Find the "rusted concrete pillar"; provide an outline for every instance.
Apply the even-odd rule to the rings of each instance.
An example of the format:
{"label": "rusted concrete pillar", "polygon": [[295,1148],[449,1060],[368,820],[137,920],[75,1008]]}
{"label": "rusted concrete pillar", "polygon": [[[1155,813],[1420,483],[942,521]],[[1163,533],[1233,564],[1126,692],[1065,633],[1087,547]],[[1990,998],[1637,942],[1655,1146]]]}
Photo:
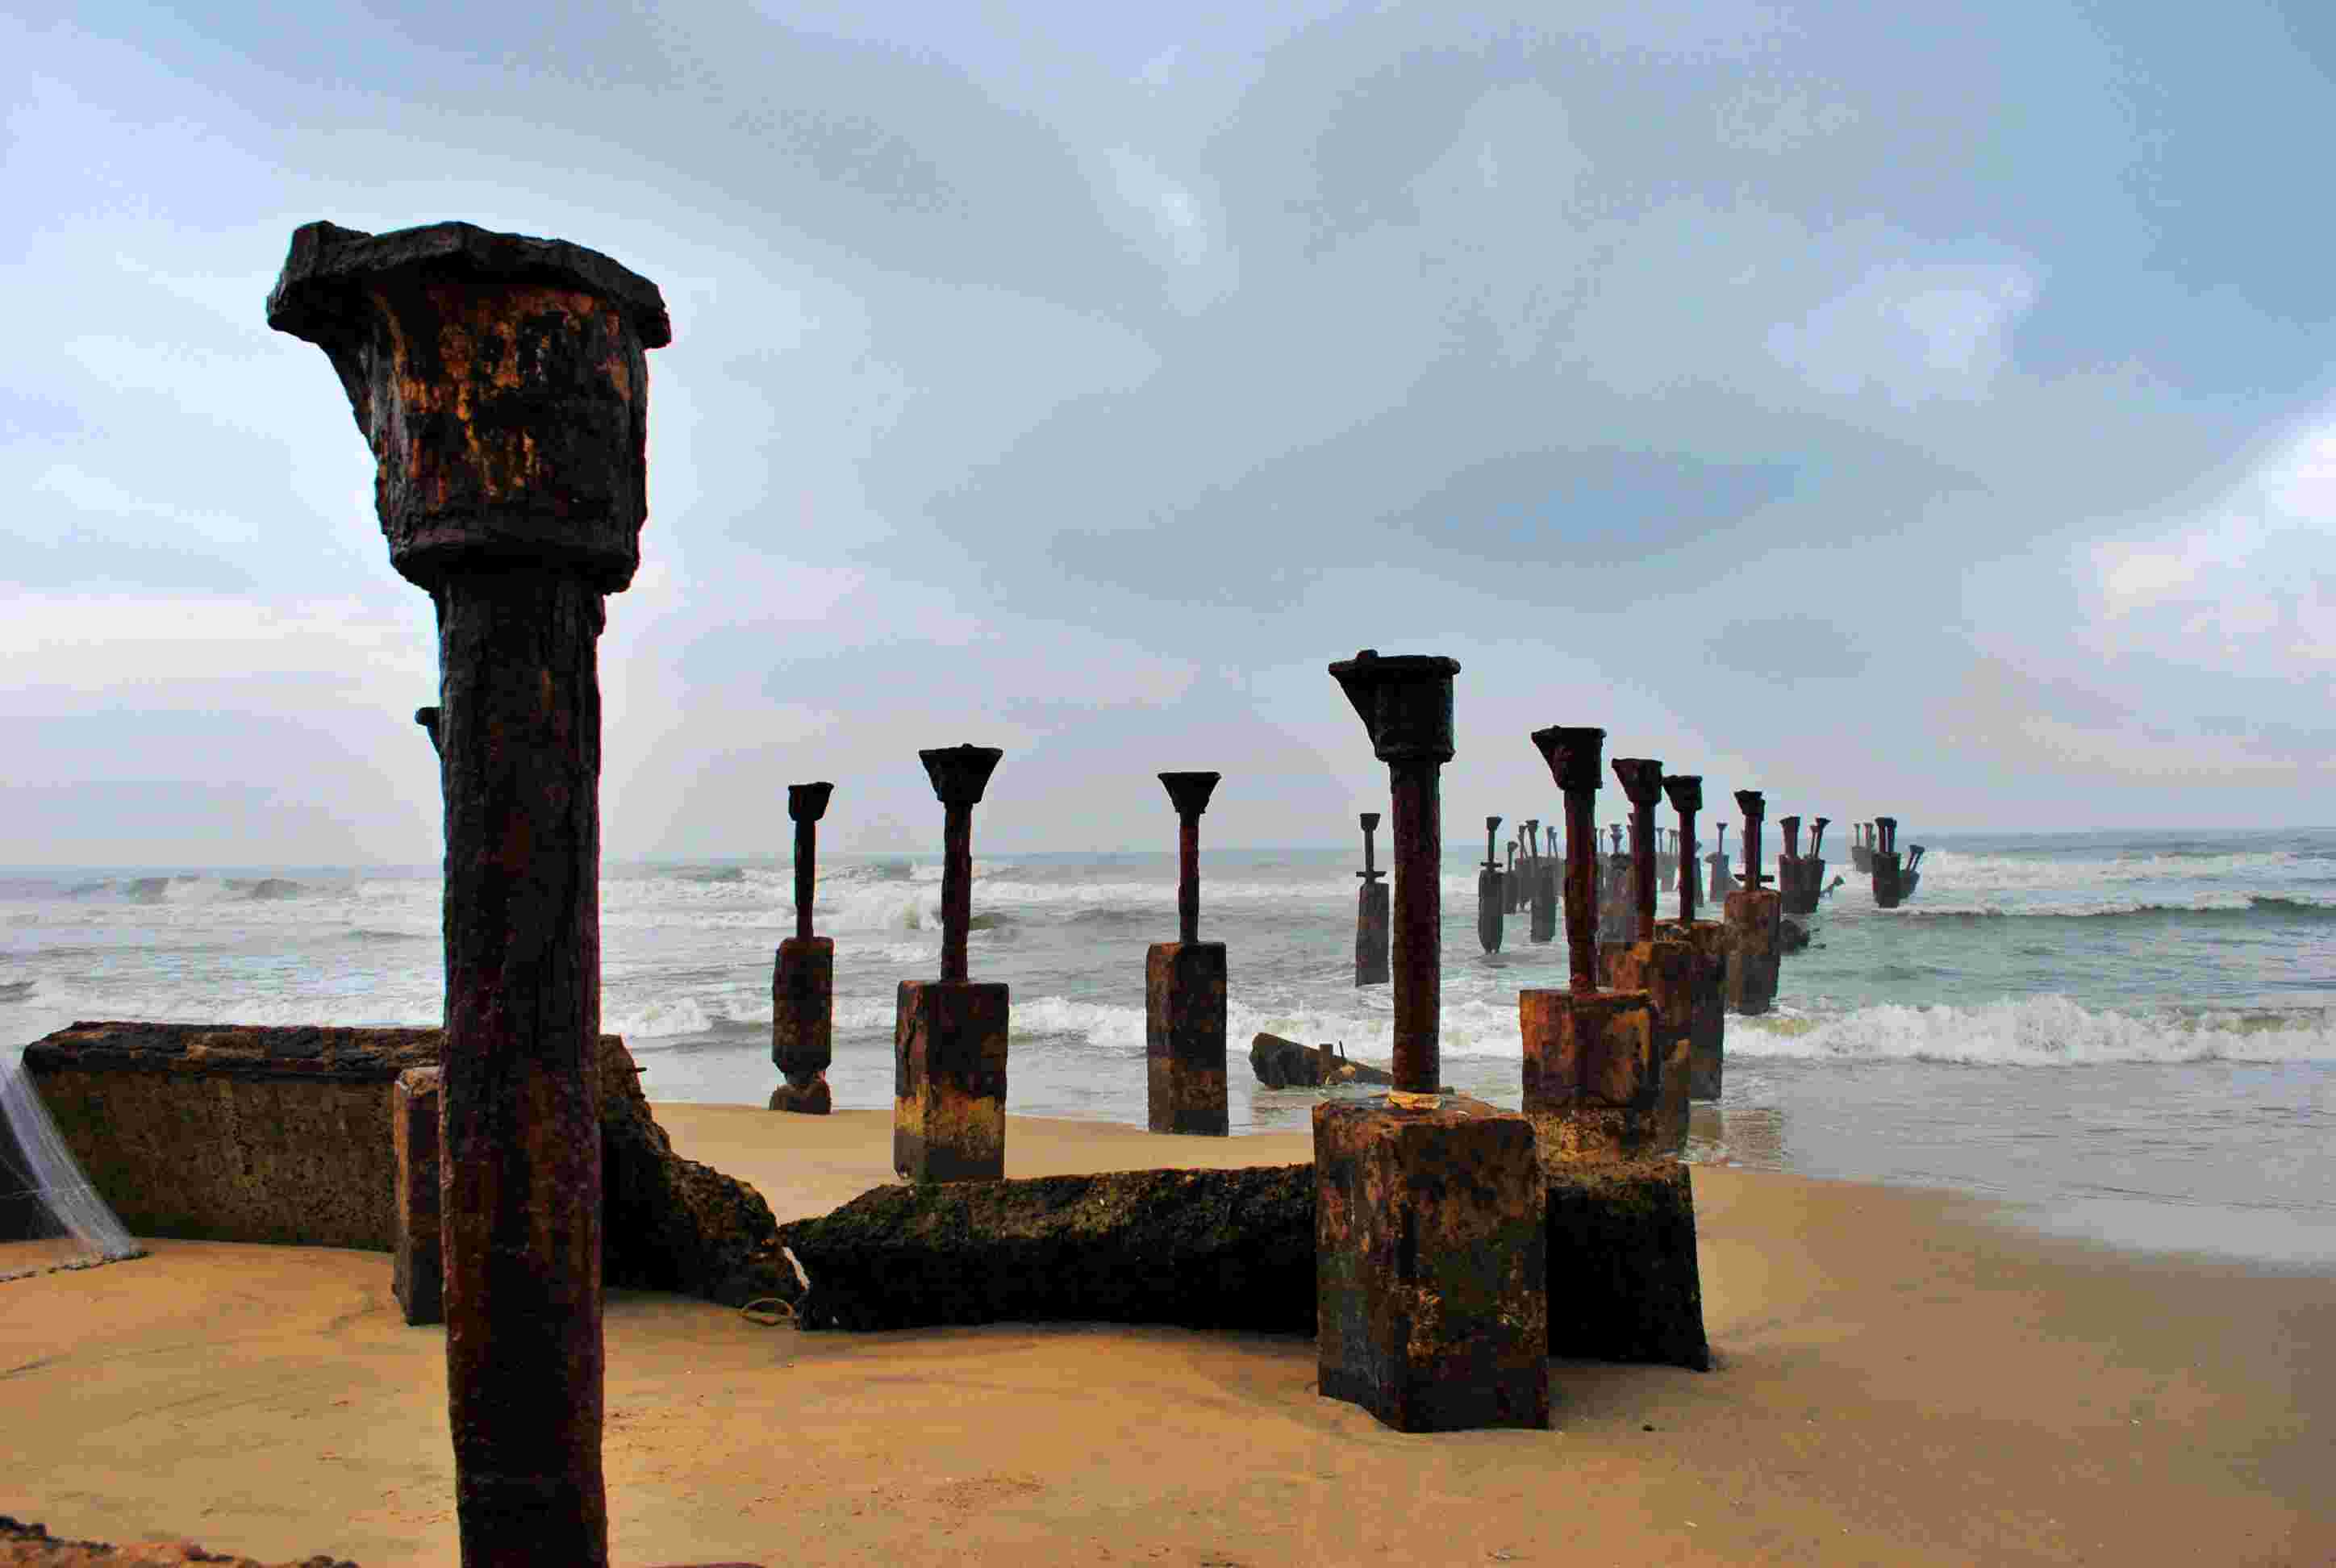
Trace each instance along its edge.
{"label": "rusted concrete pillar", "polygon": [[816,871],[816,828],[832,794],[832,782],[789,785],[788,811],[794,826],[793,870],[796,935],[781,942],[774,957],[772,1059],[784,1076],[768,1101],[770,1110],[825,1115],[832,1108],[831,1090],[823,1075],[832,1062],[833,940],[812,935]]}
{"label": "rusted concrete pillar", "polygon": [[392,1096],[394,1182],[393,1292],[409,1326],[443,1322],[440,1138],[440,1070],[434,1066],[405,1069],[394,1084]]}
{"label": "rusted concrete pillar", "polygon": [[896,1014],[894,1168],[906,1181],[938,1182],[1002,1179],[1007,1069],[1008,986],[997,982],[971,982],[968,978],[967,943],[970,922],[970,815],[1003,752],[995,748],[961,745],[919,752],[945,814],[941,976],[938,981],[902,981],[899,988]]}
{"label": "rusted concrete pillar", "polygon": [[1800,816],[1793,815],[1779,819],[1784,836],[1784,850],[1779,858],[1776,887],[1783,912],[1788,914],[1806,914],[1814,911],[1817,890],[1808,882],[1808,867],[1800,852]]}
{"label": "rusted concrete pillar", "polygon": [[1766,804],[1760,791],[1737,791],[1736,797],[1743,820],[1743,837],[1747,864],[1738,890],[1728,894],[1724,904],[1725,922],[1728,930],[1727,1005],[1729,1011],[1750,1015],[1763,1014],[1772,1007],[1776,989],[1781,948],[1782,904],[1776,891],[1761,886],[1761,826]]}
{"label": "rusted concrete pillar", "polygon": [[1327,1102],[1315,1107],[1319,1387],[1323,1396],[1358,1404],[1397,1431],[1435,1431],[1548,1426],[1545,1203],[1530,1123],[1468,1096],[1439,1094],[1440,923],[1440,767],[1453,756],[1453,680],[1458,662],[1433,656],[1381,657],[1368,649],[1329,668],[1364,723],[1393,783],[1396,890],[1394,1089],[1385,1096]]}
{"label": "rusted concrete pillar", "polygon": [[1227,959],[1224,943],[1199,941],[1199,822],[1222,775],[1212,771],[1159,774],[1179,817],[1179,940],[1150,946],[1146,964],[1148,1127],[1157,1133],[1226,1135],[1229,1130],[1226,1031]]}
{"label": "rusted concrete pillar", "polygon": [[1683,872],[1679,920],[1660,929],[1689,945],[1694,951],[1689,1047],[1689,1099],[1718,1100],[1723,1077],[1727,929],[1722,922],[1698,920],[1699,896],[1693,874],[1696,838],[1696,816],[1701,806],[1701,778],[1697,775],[1668,775],[1663,781],[1664,791],[1679,815]]}
{"label": "rusted concrete pillar", "polygon": [[596,649],[606,596],[630,584],[646,508],[647,351],[671,340],[657,287],[599,252],[450,222],[375,236],[317,222],[299,228],[267,307],[269,326],[317,344],[329,357],[377,460],[376,507],[394,569],[433,596],[439,629],[446,1001],[441,1103],[449,1400],[463,1563],[606,1563],[601,1450],[600,1143],[598,1125],[599,696]]}
{"label": "rusted concrete pillar", "polygon": [[1633,936],[1609,953],[1601,950],[1601,970],[1615,991],[1646,993],[1650,1011],[1650,1053],[1656,1075],[1652,1145],[1657,1152],[1674,1153],[1684,1146],[1687,1127],[1690,1050],[1697,967],[1694,950],[1689,942],[1659,935],[1657,920],[1656,826],[1653,815],[1662,797],[1661,763],[1649,759],[1615,759],[1611,766],[1632,807],[1630,823]]}
{"label": "rusted concrete pillar", "polygon": [[1502,947],[1504,877],[1495,852],[1497,829],[1503,818],[1495,815],[1485,818],[1487,837],[1486,857],[1480,869],[1477,891],[1478,906],[1477,919],[1480,944],[1487,954],[1497,953]]}
{"label": "rusted concrete pillar", "polygon": [[1514,836],[1506,844],[1506,862],[1503,888],[1503,907],[1504,915],[1518,913],[1523,881],[1520,858],[1521,847],[1519,839]]}
{"label": "rusted concrete pillar", "polygon": [[1365,869],[1355,873],[1362,881],[1358,902],[1355,979],[1357,987],[1386,983],[1389,981],[1390,914],[1385,873],[1374,866],[1373,833],[1380,820],[1380,813],[1364,813],[1359,818],[1364,836]]}

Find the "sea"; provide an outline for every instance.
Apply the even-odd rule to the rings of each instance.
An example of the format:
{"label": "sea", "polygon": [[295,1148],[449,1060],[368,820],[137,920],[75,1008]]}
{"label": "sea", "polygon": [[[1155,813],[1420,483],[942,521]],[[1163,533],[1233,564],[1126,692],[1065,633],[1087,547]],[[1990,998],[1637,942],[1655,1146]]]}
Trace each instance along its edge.
{"label": "sea", "polygon": [[[2336,828],[2246,832],[1928,836],[1916,896],[1885,911],[1840,846],[1807,950],[1786,956],[1774,1012],[1727,1020],[1725,1097],[1693,1110],[1691,1161],[1955,1191],[2000,1201],[2025,1224],[2113,1244],[2323,1272],[2336,1258]],[[443,1004],[438,868],[165,867],[0,871],[0,1067],[42,1034],[82,1019],[356,1025],[438,1023]],[[1167,852],[980,855],[974,869],[971,976],[1012,988],[1008,1108],[1018,1114],[1144,1123],[1144,951],[1176,934],[1173,854]],[[602,876],[603,1027],[628,1040],[652,1100],[764,1104],[776,1081],[769,1044],[773,950],[793,930],[793,870],[783,859],[607,864]],[[1314,1096],[1256,1084],[1246,1054],[1260,1030],[1384,1063],[1390,1053],[1390,989],[1353,984],[1358,848],[1202,852],[1201,935],[1229,946],[1230,1113],[1234,1132],[1305,1127]],[[835,942],[835,1105],[888,1106],[897,982],[939,974],[939,844],[928,854],[821,856],[814,929]],[[1442,867],[1444,1081],[1507,1106],[1519,1103],[1518,990],[1566,984],[1564,940],[1533,943],[1523,915],[1509,916],[1499,952],[1481,948],[1473,858],[1454,847]]]}

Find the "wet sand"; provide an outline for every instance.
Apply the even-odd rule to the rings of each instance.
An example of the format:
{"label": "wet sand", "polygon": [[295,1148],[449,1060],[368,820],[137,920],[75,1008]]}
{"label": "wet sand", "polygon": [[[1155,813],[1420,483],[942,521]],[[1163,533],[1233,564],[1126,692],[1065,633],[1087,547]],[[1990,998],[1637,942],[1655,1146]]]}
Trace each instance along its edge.
{"label": "wet sand", "polygon": [[[803,1335],[688,1299],[622,1291],[609,1299],[607,1456],[614,1558],[620,1563],[1083,1562],[1199,1565],[1376,1563],[2324,1563],[2336,1556],[2336,1277],[2113,1251],[2022,1232],[2010,1212],[1951,1195],[1700,1166],[1695,1174],[1712,1372],[1553,1362],[1554,1430],[1404,1437],[1314,1393],[1311,1343],[1168,1329],[1027,1325],[864,1336]],[[273,1562],[327,1551],[367,1564],[455,1563],[441,1330],[401,1324],[384,1253],[162,1241],[148,1260],[0,1283],[0,1510],[67,1535],[120,1542],[174,1535]],[[681,1152],[754,1183],[783,1219],[820,1212],[890,1176],[888,1113],[783,1117],[748,1106],[657,1105]],[[1306,1160],[1304,1135],[1168,1139],[1124,1126],[1013,1117],[1008,1174]]]}

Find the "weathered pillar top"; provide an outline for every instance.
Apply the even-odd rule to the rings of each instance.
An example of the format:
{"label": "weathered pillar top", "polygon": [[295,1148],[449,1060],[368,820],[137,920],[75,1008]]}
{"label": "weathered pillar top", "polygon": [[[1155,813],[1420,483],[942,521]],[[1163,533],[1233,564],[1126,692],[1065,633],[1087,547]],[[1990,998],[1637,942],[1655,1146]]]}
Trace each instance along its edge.
{"label": "weathered pillar top", "polygon": [[1684,814],[1700,811],[1702,804],[1701,775],[1666,775],[1662,781],[1662,787],[1675,811]]}
{"label": "weathered pillar top", "polygon": [[1763,792],[1755,790],[1740,790],[1733,793],[1742,815],[1747,822],[1760,820],[1765,817],[1765,803]]}
{"label": "weathered pillar top", "polygon": [[1359,813],[1359,821],[1362,829],[1367,835],[1375,831],[1381,819],[1381,813]]}
{"label": "weathered pillar top", "polygon": [[442,711],[437,706],[417,707],[414,716],[414,722],[425,730],[435,751],[441,748],[441,729]]}
{"label": "weathered pillar top", "polygon": [[792,821],[816,823],[822,819],[830,801],[834,785],[830,781],[792,784],[788,788],[788,812]]}
{"label": "weathered pillar top", "polygon": [[1898,825],[1896,818],[1884,816],[1874,819],[1874,823],[1877,827],[1893,830]]}
{"label": "weathered pillar top", "polygon": [[1198,817],[1207,810],[1213,790],[1222,776],[1217,772],[1163,772],[1157,775],[1168,793],[1175,811],[1180,817]]}
{"label": "weathered pillar top", "polygon": [[1531,738],[1543,755],[1560,791],[1570,794],[1583,791],[1595,791],[1601,787],[1601,764],[1605,730],[1598,727],[1553,726],[1532,733]]}
{"label": "weathered pillar top", "polygon": [[1335,662],[1328,667],[1367,727],[1378,759],[1384,762],[1416,761],[1448,762],[1455,755],[1454,678],[1461,667],[1457,659],[1434,655],[1380,656],[1375,649],[1363,649],[1352,659]]}
{"label": "weathered pillar top", "polygon": [[1796,837],[1803,819],[1798,814],[1783,816],[1779,820],[1779,825],[1789,837]]}
{"label": "weathered pillar top", "polygon": [[1488,815],[1485,820],[1486,827],[1488,833],[1496,833],[1504,818],[1498,815]]}
{"label": "weathered pillar top", "polygon": [[1613,760],[1611,767],[1627,797],[1634,806],[1651,807],[1660,802],[1662,783],[1661,762],[1650,759],[1618,758]]}
{"label": "weathered pillar top", "polygon": [[602,254],[574,245],[449,222],[375,235],[318,221],[297,229],[266,308],[270,326],[317,345],[330,360],[376,460],[376,509],[395,570],[417,585],[433,589],[453,571],[516,564],[572,571],[601,592],[622,591],[638,566],[638,535],[646,516],[647,350],[671,341],[671,324],[657,286]]}
{"label": "weathered pillar top", "polygon": [[1002,749],[963,745],[953,747],[920,750],[919,754],[938,798],[947,807],[970,806],[981,801],[988,782],[1003,754]]}

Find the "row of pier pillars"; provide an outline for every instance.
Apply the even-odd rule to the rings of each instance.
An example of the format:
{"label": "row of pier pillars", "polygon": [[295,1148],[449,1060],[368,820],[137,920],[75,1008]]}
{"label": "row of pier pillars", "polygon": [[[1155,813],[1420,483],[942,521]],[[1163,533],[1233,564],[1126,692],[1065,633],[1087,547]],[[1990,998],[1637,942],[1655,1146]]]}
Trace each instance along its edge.
{"label": "row of pier pillars", "polygon": [[[323,349],[376,461],[376,509],[394,569],[433,598],[442,684],[430,720],[443,797],[445,1008],[438,1109],[448,1399],[462,1563],[608,1563],[598,1057],[600,999],[598,640],[608,596],[633,580],[646,512],[647,352],[671,341],[657,287],[598,251],[453,222],[377,235],[314,222],[297,230],[266,308],[268,324]],[[1453,756],[1453,659],[1365,653],[1330,667],[1391,775],[1392,891],[1367,869],[1362,902],[1390,931],[1396,1085],[1387,1096],[1319,1104],[1314,1112],[1320,1388],[1406,1430],[1547,1425],[1545,1177],[1557,1165],[1676,1147],[1698,998],[1710,975],[1690,893],[1671,936],[1653,920],[1651,813],[1657,789],[1685,790],[1650,761],[1617,763],[1649,871],[1635,881],[1636,931],[1600,989],[1592,814],[1601,731],[1552,728],[1533,736],[1566,798],[1564,888],[1572,989],[1523,993],[1523,1113],[1439,1092],[1441,766]],[[947,823],[939,978],[900,984],[896,1016],[895,1166],[918,1181],[998,1178],[1003,1163],[1008,990],[968,975],[971,816],[1001,754],[964,745],[920,754]],[[1197,825],[1215,775],[1165,774],[1181,824],[1179,940],[1153,947],[1147,964],[1154,1127],[1223,1132],[1223,947],[1198,940]],[[797,927],[774,964],[774,1041],[783,1110],[824,1110],[832,1022],[832,947],[811,930],[817,827],[832,791],[819,783],[789,790],[796,836]],[[1776,898],[1753,877],[1727,901],[1728,923],[1757,922]],[[1757,815],[1747,812],[1747,862],[1758,867]]]}

